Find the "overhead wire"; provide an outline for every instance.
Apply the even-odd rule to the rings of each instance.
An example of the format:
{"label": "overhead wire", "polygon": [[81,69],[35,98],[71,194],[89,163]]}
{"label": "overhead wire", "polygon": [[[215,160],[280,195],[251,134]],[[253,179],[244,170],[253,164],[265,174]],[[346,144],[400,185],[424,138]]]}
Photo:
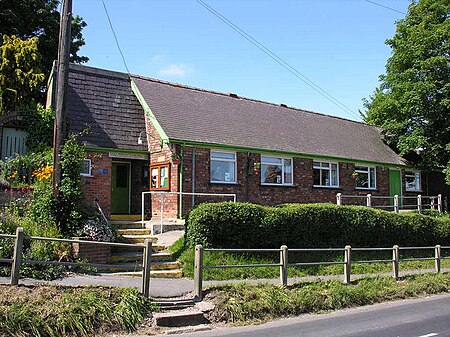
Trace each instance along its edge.
{"label": "overhead wire", "polygon": [[375,1],[367,0],[363,0],[365,1],[372,4],[379,6],[392,11],[402,14],[406,15],[406,13],[396,9],[390,7],[376,2]]}
{"label": "overhead wire", "polygon": [[235,24],[219,12],[202,0],[194,0],[207,10],[244,38],[253,45],[293,75],[329,101],[338,107],[346,113],[358,119],[362,118],[350,108],[325,90],[282,58],[278,55]]}

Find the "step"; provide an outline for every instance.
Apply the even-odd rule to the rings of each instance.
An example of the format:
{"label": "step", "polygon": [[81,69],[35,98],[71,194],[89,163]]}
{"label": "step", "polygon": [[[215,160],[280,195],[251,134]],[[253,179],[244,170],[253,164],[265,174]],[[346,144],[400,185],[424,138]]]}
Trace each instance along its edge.
{"label": "step", "polygon": [[[156,262],[151,263],[151,270],[167,271],[171,270],[180,269],[182,266],[182,264],[178,262],[154,261]],[[133,263],[123,263],[119,265],[116,267],[109,267],[106,269],[112,272],[129,271],[138,271],[137,268],[141,268],[142,264],[142,262],[137,262]]]}
{"label": "step", "polygon": [[161,300],[158,300],[154,301],[158,306],[161,310],[179,310],[188,308],[192,307],[196,304],[195,303],[193,299],[165,299]]}
{"label": "step", "polygon": [[208,321],[204,316],[203,312],[190,309],[186,309],[181,311],[173,311],[162,313],[155,313],[154,315],[155,325],[161,327],[176,327],[197,325],[204,324],[208,323]]}
{"label": "step", "polygon": [[[126,252],[120,252],[114,253],[111,257],[111,261],[112,263],[119,262],[140,262],[144,259],[143,258],[142,252],[137,252],[130,251]],[[166,252],[153,252],[152,255],[151,260],[154,261],[162,261],[171,262],[173,259],[171,254]]]}
{"label": "step", "polygon": [[151,231],[150,229],[134,228],[129,228],[125,229],[117,229],[117,233],[120,235],[151,235]]}
{"label": "step", "polygon": [[143,242],[147,239],[151,240],[152,243],[156,243],[158,239],[157,238],[157,237],[150,235],[136,235],[132,234],[130,235],[126,234],[128,235],[121,235],[122,237],[126,239],[127,242],[132,243],[145,243]]}
{"label": "step", "polygon": [[[150,274],[151,278],[182,278],[183,274],[181,270],[169,270],[165,271],[155,270],[151,270]],[[142,278],[142,271],[137,271],[133,272],[115,272],[110,274],[111,276],[126,277],[138,277]]]}
{"label": "step", "polygon": [[124,221],[128,221],[130,220],[135,221],[143,219],[141,214],[112,214],[110,218],[111,221],[121,220]]}

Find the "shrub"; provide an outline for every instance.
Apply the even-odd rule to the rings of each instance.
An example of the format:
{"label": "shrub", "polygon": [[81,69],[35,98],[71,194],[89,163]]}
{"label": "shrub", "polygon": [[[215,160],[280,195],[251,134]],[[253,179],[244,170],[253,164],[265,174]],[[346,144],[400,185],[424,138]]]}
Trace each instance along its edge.
{"label": "shrub", "polygon": [[203,204],[192,210],[187,220],[186,243],[190,246],[197,244],[214,247],[253,248],[278,247],[283,244],[293,247],[342,247],[349,244],[360,247],[387,247],[396,244],[407,246],[446,244],[450,243],[450,218],[434,218],[427,216],[415,214],[399,214],[358,206],[338,206],[330,204],[288,204],[277,207],[267,207],[244,203],[223,202]]}
{"label": "shrub", "polygon": [[79,235],[83,237],[87,237],[95,241],[111,242],[114,240],[115,234],[113,229],[109,223],[102,218],[97,217],[95,218],[86,220]]}

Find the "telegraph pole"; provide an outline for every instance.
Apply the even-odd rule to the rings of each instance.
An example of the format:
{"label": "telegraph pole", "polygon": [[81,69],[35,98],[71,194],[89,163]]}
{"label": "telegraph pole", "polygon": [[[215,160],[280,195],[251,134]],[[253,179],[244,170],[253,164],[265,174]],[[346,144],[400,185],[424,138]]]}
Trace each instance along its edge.
{"label": "telegraph pole", "polygon": [[67,129],[66,120],[66,102],[68,83],[68,75],[70,55],[71,32],[72,12],[72,0],[62,0],[61,8],[59,40],[58,53],[57,70],[55,116],[54,131],[53,166],[54,170],[52,179],[53,191],[53,196],[56,197],[60,189],[62,173],[61,166],[61,152],[63,143],[66,136]]}

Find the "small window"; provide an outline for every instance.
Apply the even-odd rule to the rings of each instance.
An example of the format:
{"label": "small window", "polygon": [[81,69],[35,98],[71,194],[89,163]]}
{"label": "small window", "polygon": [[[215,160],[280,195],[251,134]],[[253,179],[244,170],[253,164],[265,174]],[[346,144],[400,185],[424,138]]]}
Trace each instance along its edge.
{"label": "small window", "polygon": [[81,167],[80,172],[82,176],[92,176],[92,164],[91,159],[84,159],[82,163],[81,162]]}
{"label": "small window", "polygon": [[151,174],[151,180],[150,189],[153,190],[169,190],[170,188],[170,168],[169,164],[161,164],[163,165],[159,165],[151,166],[150,170]]}
{"label": "small window", "polygon": [[339,182],[338,165],[337,163],[321,162],[313,161],[313,182],[314,186],[323,187],[339,187]]}
{"label": "small window", "polygon": [[355,166],[355,172],[354,172],[356,183],[356,188],[363,189],[375,189],[376,187],[376,171],[375,167],[361,166]]}
{"label": "small window", "polygon": [[210,170],[210,181],[213,183],[236,183],[236,153],[231,152],[227,152],[211,151]]}
{"label": "small window", "polygon": [[420,171],[406,171],[405,174],[405,183],[406,191],[421,191],[421,176]]}
{"label": "small window", "polygon": [[292,158],[270,157],[265,156],[261,156],[261,184],[266,185],[293,185],[293,175]]}

